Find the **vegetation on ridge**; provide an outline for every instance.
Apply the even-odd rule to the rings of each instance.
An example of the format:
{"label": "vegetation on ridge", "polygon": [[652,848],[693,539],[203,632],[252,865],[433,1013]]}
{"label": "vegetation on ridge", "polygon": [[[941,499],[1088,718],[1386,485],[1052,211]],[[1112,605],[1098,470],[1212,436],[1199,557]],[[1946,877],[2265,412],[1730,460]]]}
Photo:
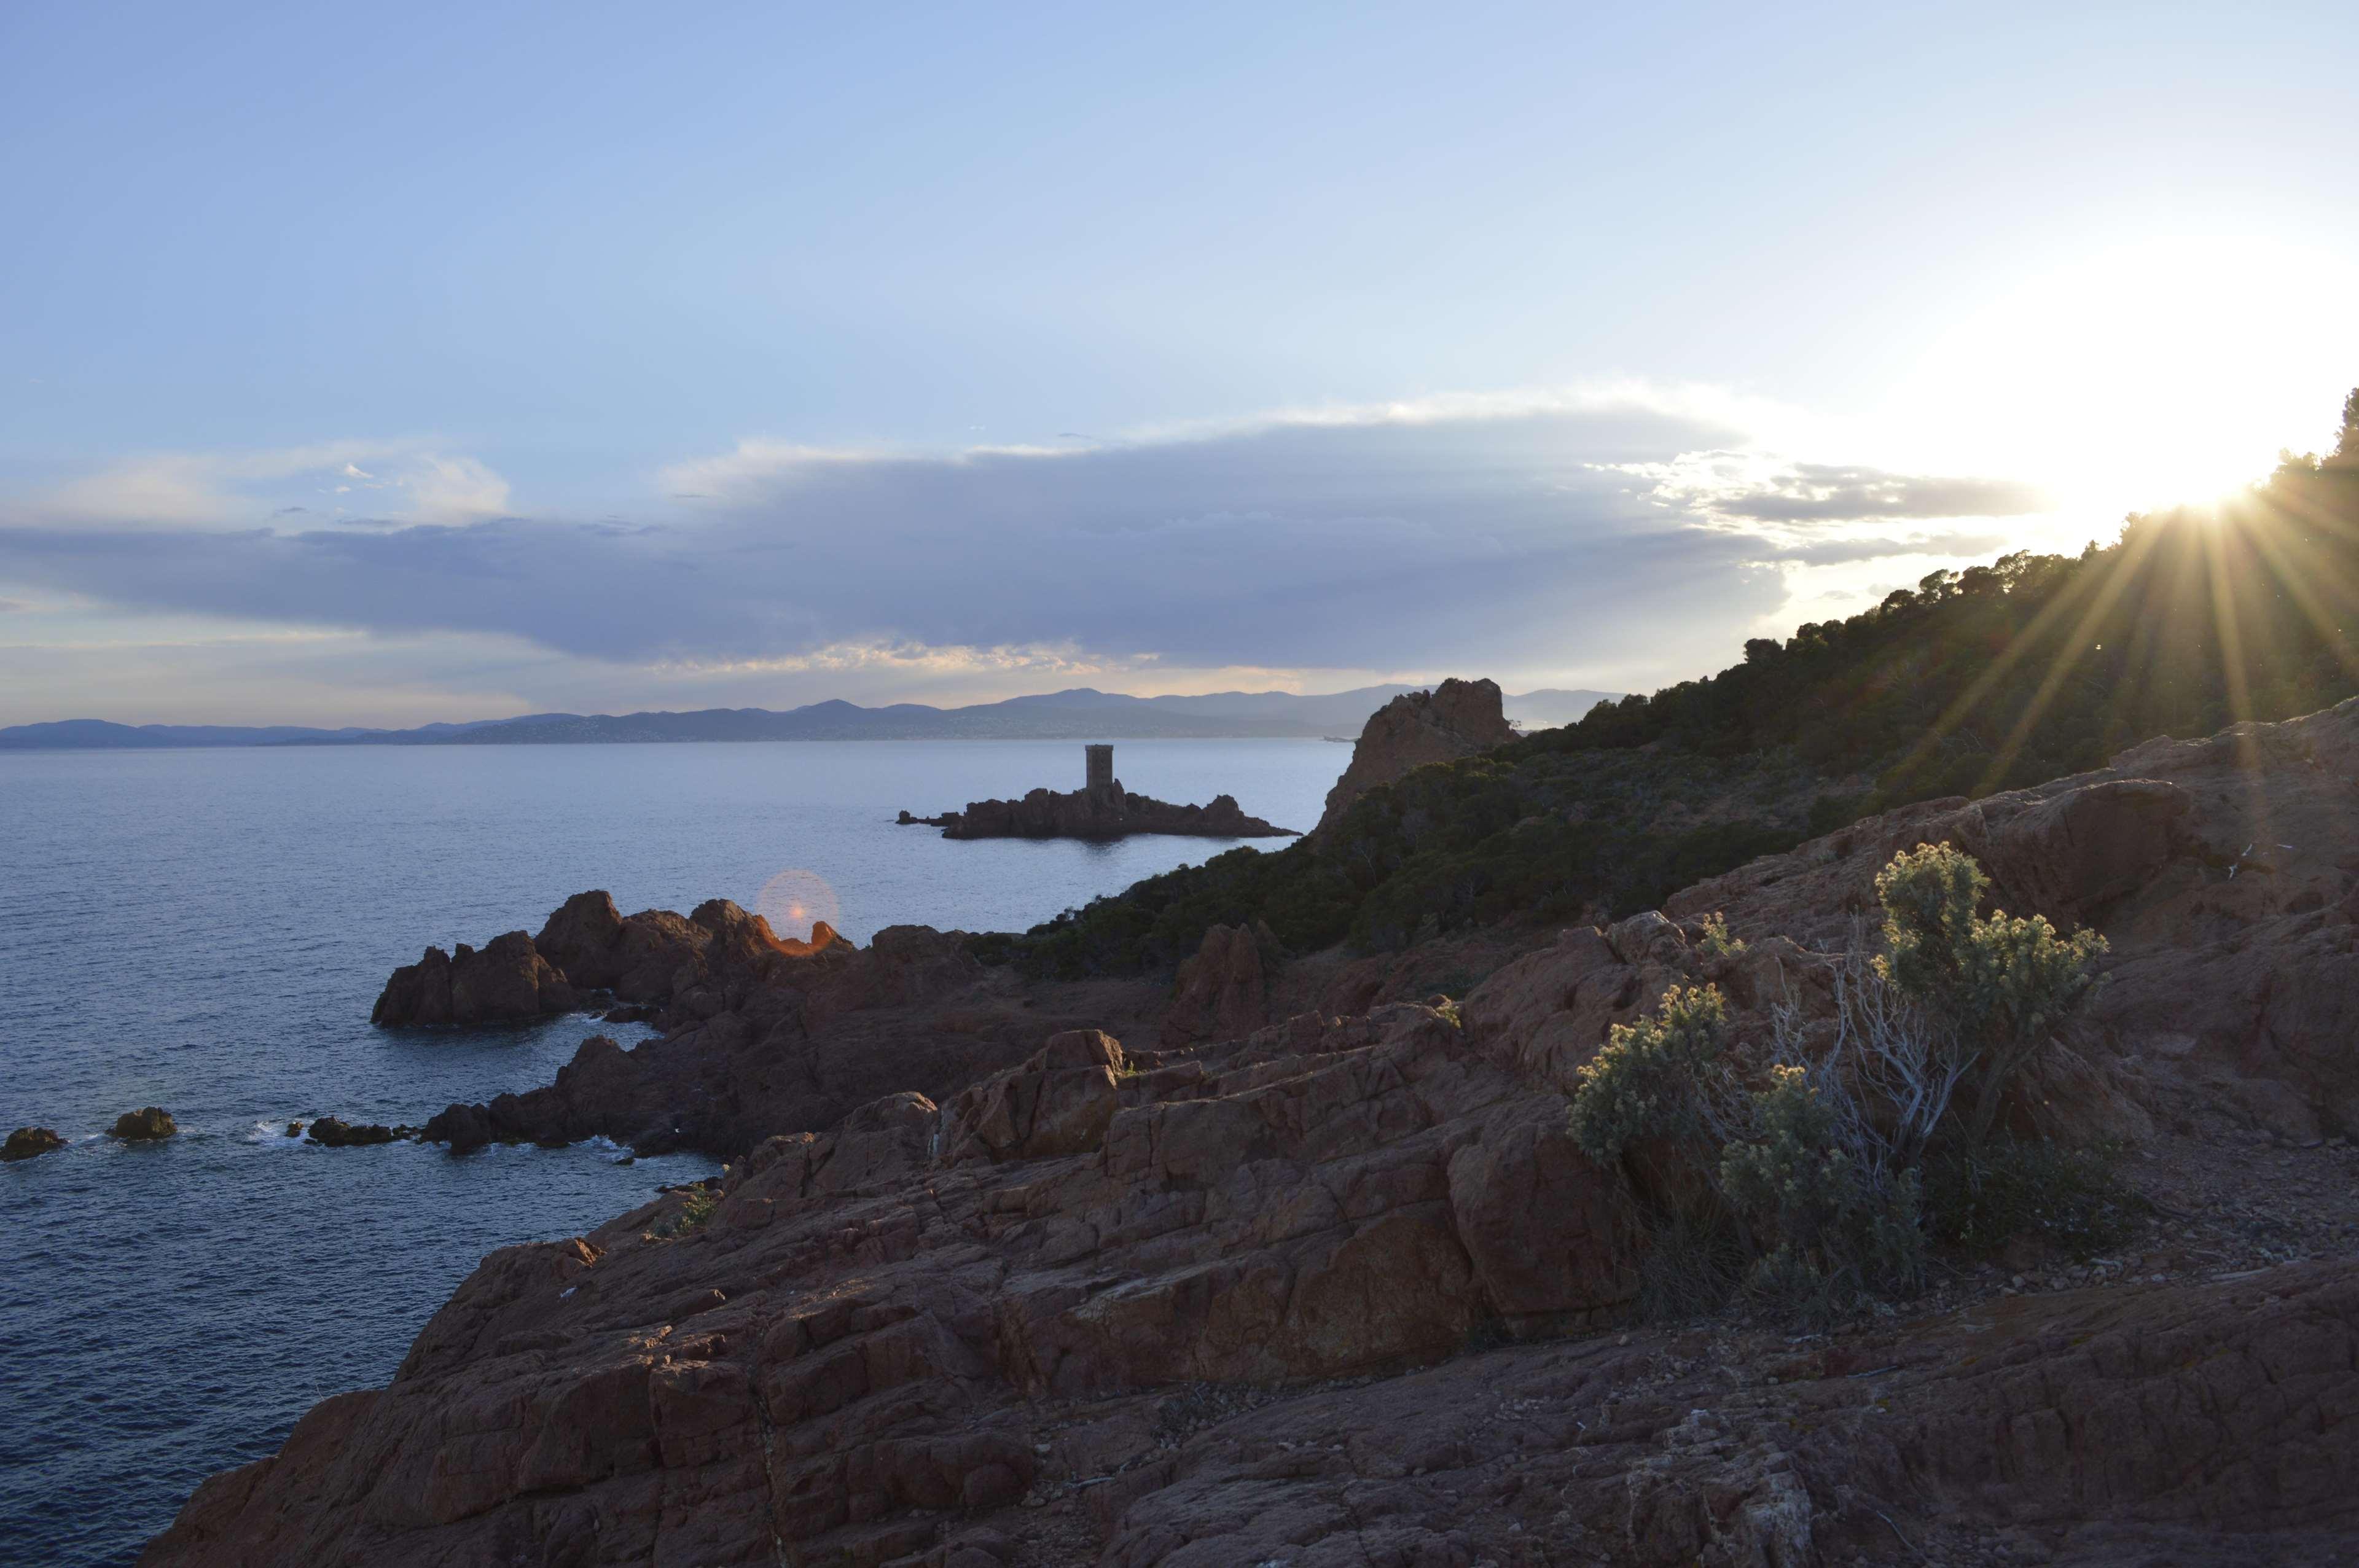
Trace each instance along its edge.
{"label": "vegetation on ridge", "polygon": [[1930,797],[1984,795],[2099,767],[2116,752],[2154,736],[2205,736],[2239,720],[2291,718],[2359,693],[2359,393],[2353,394],[2336,452],[2324,459],[2287,455],[2270,478],[2226,503],[2130,516],[2114,544],[2070,556],[2014,553],[1962,572],[1937,571],[1864,612],[1746,643],[1744,661],[1712,676],[1597,708],[1575,724],[1529,736],[1479,757],[1425,768],[1362,797],[1332,830],[1273,854],[1241,849],[1136,884],[1022,934],[977,937],[980,957],[1066,978],[1169,968],[1195,949],[1208,925],[1265,923],[1292,951],[1343,942],[1379,951],[1472,924],[1614,916],[1653,906],[1680,887],[1873,813]]}

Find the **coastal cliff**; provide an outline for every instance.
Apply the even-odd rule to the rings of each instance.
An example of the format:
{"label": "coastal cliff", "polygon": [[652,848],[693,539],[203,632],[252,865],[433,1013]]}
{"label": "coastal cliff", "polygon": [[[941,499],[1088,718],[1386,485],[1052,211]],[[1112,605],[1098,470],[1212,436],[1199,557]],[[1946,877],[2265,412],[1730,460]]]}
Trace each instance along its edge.
{"label": "coastal cliff", "polygon": [[[324,1401],[271,1457],[208,1481],[144,1563],[828,1563],[969,1568],[1270,1563],[1767,1564],[1854,1561],[2236,1563],[2330,1562],[2359,1527],[2359,1276],[2347,1134],[2359,1119],[2359,702],[2295,721],[2136,748],[2100,771],[1973,802],[1953,797],[1885,813],[1680,892],[1658,913],[1544,934],[1461,995],[1290,1016],[1239,1035],[1147,1052],[1138,994],[1076,985],[995,1065],[879,1094],[821,1127],[764,1130],[750,1110],[707,1147],[750,1138],[720,1182],[663,1195],[583,1238],[495,1252],[429,1325],[389,1386]],[[1567,1110],[1614,1026],[1644,1020],[1671,987],[1711,986],[1727,998],[1733,1038],[1835,1029],[1849,951],[1891,856],[1921,842],[1954,844],[1987,870],[1995,903],[2107,935],[2106,987],[2006,1112],[2027,1135],[2133,1141],[2128,1177],[2171,1221],[2084,1257],[2034,1229],[2001,1260],[1961,1254],[1915,1297],[1800,1339],[1768,1319],[1637,1321],[1658,1257],[1625,1176],[1582,1153]],[[932,935],[786,959],[733,946],[655,998],[674,1025],[636,1091],[695,1118],[766,1072],[791,1079],[836,1018],[949,1018],[1009,979],[967,974]],[[1230,932],[1188,982],[1201,1016],[1238,1025],[1289,999]],[[700,949],[736,924],[707,905]]]}

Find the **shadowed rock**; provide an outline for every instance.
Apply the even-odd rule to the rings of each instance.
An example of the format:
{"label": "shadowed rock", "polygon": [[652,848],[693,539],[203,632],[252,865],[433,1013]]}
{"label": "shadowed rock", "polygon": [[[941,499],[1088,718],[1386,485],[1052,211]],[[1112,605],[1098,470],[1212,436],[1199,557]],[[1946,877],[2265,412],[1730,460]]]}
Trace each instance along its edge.
{"label": "shadowed rock", "polygon": [[125,1141],[155,1141],[171,1138],[177,1134],[177,1125],[169,1113],[159,1108],[151,1107],[123,1113],[111,1129],[111,1136]]}
{"label": "shadowed rock", "polygon": [[576,1010],[581,1004],[579,994],[559,969],[539,954],[532,937],[517,930],[495,938],[480,951],[462,943],[447,957],[439,947],[429,946],[419,963],[395,971],[372,1010],[371,1022],[386,1028],[457,1026],[522,1022]]}
{"label": "shadowed rock", "polygon": [[1408,693],[1395,698],[1369,718],[1355,743],[1350,765],[1328,795],[1318,829],[1330,827],[1366,790],[1395,782],[1419,766],[1456,760],[1493,749],[1516,738],[1503,713],[1501,690],[1494,681],[1451,678],[1429,692]]}
{"label": "shadowed rock", "polygon": [[939,827],[946,838],[969,839],[1008,838],[1107,840],[1136,835],[1168,835],[1226,838],[1299,837],[1299,830],[1284,828],[1244,813],[1233,795],[1219,795],[1207,806],[1170,804],[1125,791],[1116,780],[1110,786],[1064,793],[1035,788],[1020,799],[970,802],[962,812],[919,818],[904,810],[897,819],[901,824]]}
{"label": "shadowed rock", "polygon": [[0,1147],[0,1162],[15,1162],[31,1159],[66,1146],[66,1141],[53,1130],[38,1127],[22,1127],[9,1133],[4,1147]]}

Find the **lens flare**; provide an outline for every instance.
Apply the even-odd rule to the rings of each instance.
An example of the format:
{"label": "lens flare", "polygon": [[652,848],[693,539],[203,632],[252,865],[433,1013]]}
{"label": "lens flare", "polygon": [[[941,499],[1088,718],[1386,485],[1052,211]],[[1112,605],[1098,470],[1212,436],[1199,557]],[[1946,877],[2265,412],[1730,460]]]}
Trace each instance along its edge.
{"label": "lens flare", "polygon": [[767,921],[774,935],[781,939],[809,942],[815,924],[823,922],[832,929],[839,928],[842,917],[840,902],[832,887],[816,872],[804,869],[788,869],[776,873],[763,886],[756,901],[755,912]]}

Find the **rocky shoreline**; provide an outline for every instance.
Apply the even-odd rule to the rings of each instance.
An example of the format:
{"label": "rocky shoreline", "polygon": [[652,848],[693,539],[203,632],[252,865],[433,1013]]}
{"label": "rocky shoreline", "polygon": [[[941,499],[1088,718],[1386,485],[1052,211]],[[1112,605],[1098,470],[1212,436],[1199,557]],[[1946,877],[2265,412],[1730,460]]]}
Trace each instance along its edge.
{"label": "rocky shoreline", "polygon": [[[664,1035],[632,1051],[593,1039],[548,1088],[447,1113],[482,1132],[709,1149],[732,1162],[719,1183],[669,1193],[582,1238],[494,1253],[430,1323],[391,1383],[317,1406],[277,1455],[206,1482],[145,1563],[765,1563],[982,1568],[1230,1563],[1757,1564],[2340,1561],[2359,1524],[2359,1206],[2350,1200],[2359,1080],[2349,1021],[2359,1012],[2359,703],[2308,719],[2128,752],[2104,771],[1989,799],[1935,801],[1868,820],[1682,892],[1658,914],[1376,960],[1279,956],[1252,930],[1213,932],[1180,985],[1029,982],[975,964],[955,935],[911,928],[791,953],[734,904],[621,917],[599,893],[570,900],[506,972],[655,1009]],[[1644,1246],[1625,1186],[1574,1147],[1565,1108],[1601,1041],[1676,984],[1719,987],[1743,1032],[1830,1017],[1837,969],[1880,866],[1916,842],[1951,842],[1984,865],[2005,906],[2107,934],[2106,984],[2082,1028],[2012,1104],[2024,1129],[2133,1144],[2132,1177],[2169,1215],[2120,1252],[2081,1261],[2034,1237],[2003,1258],[1946,1261],[1921,1296],[1802,1336],[1755,1317],[1637,1321]],[[1488,972],[1457,996],[1417,990],[1441,964]]]}

